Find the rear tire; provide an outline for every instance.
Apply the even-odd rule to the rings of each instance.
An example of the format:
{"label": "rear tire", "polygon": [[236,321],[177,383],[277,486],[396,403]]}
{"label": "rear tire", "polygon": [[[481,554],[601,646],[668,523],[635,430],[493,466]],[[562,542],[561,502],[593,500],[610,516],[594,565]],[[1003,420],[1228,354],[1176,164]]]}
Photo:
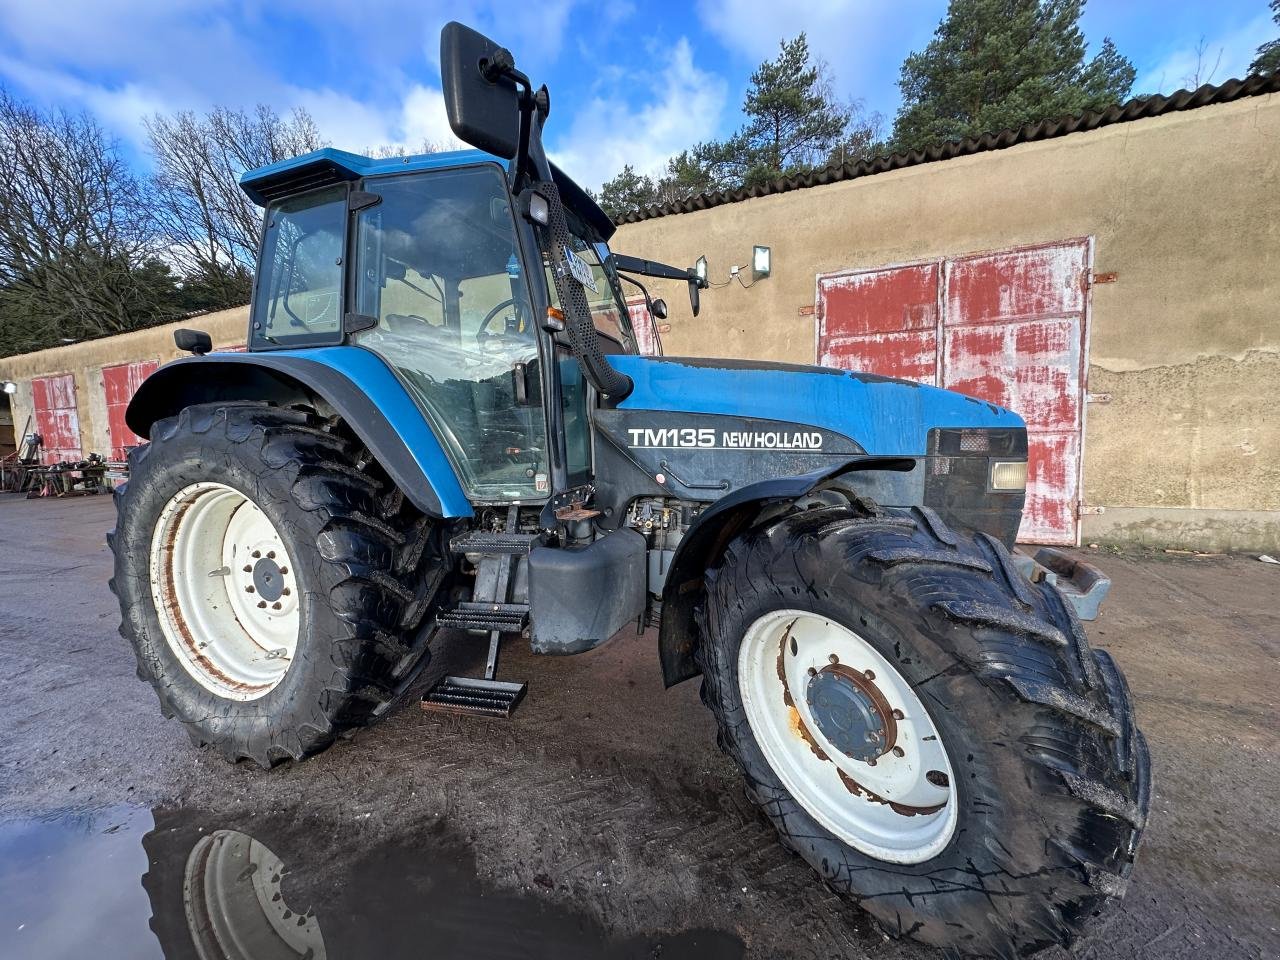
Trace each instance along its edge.
{"label": "rear tire", "polygon": [[[1091,651],[1073,611],[1053,586],[1030,583],[1016,571],[1003,545],[989,536],[952,531],[931,511],[848,508],[796,512],[733,540],[719,567],[707,572],[697,657],[704,675],[703,698],[718,719],[720,745],[744,772],[747,792],[779,830],[782,841],[815,867],[831,887],[874,915],[888,932],[965,954],[1011,958],[1070,941],[1124,891],[1149,806],[1149,761],[1144,739],[1135,726],[1127,686],[1109,654]],[[866,643],[926,710],[946,752],[949,804],[956,806],[952,829],[932,807],[893,806],[864,786],[877,776],[897,790],[886,769],[896,762],[880,725],[855,739],[883,746],[878,773],[855,756],[859,750],[811,699],[820,689],[788,690],[786,658],[806,655],[786,633],[779,633],[775,669],[795,719],[789,740],[759,712],[760,692],[773,689],[765,679],[740,675],[740,662],[754,670],[743,646],[778,619],[811,621]],[[885,809],[900,810],[903,836],[914,830],[916,842],[873,856],[875,830],[884,831]],[[809,781],[784,762],[769,764],[779,749],[793,750]],[[882,676],[876,678],[894,709],[908,696]],[[810,683],[827,673],[790,673]],[[858,646],[847,638],[839,657]],[[928,766],[944,766],[935,750]],[[831,806],[840,795],[846,816]]]}
{"label": "rear tire", "polygon": [[[251,759],[264,767],[319,752],[345,730],[368,724],[427,660],[424,625],[447,567],[438,526],[411,506],[339,421],[322,419],[310,411],[249,403],[196,405],[152,425],[151,442],[130,452],[130,481],[117,490],[117,528],[107,537],[116,559],[112,587],[121,604],[121,633],[135,648],[139,677],[154,687],[164,714],[181,720],[196,743],[214,745],[228,760]],[[275,542],[284,550],[269,563],[259,555]],[[191,526],[202,512],[218,521]],[[226,535],[223,553],[209,540]],[[254,513],[253,525],[237,523],[247,513]]]}

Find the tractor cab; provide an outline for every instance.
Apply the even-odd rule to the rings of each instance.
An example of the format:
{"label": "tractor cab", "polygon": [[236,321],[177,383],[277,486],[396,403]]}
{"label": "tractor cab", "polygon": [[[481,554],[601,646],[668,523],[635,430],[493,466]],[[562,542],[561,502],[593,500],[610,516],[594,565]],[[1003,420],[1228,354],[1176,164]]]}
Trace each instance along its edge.
{"label": "tractor cab", "polygon": [[[345,344],[363,347],[382,358],[409,391],[439,437],[471,502],[486,504],[547,500],[553,485],[565,490],[588,482],[591,464],[586,385],[568,344],[556,341],[554,314],[564,315],[552,275],[554,254],[529,219],[518,216],[519,199],[511,193],[510,163],[478,151],[457,151],[384,162],[327,149],[247,174],[243,187],[267,208],[248,347],[254,352]],[[613,225],[586,195],[555,170],[553,174],[578,206],[564,211],[572,255],[585,267],[587,304],[598,348],[604,354],[636,353],[636,338],[606,244]],[[558,423],[548,423],[548,410],[557,410]]]}

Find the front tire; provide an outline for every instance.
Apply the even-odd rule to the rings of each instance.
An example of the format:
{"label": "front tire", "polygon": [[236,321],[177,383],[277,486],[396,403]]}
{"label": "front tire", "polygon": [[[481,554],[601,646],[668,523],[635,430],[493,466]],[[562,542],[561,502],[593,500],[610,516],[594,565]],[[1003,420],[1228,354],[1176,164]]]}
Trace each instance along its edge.
{"label": "front tire", "polygon": [[213,744],[228,760],[251,759],[265,767],[288,758],[299,759],[327,747],[342,731],[368,723],[386,708],[398,688],[426,661],[424,621],[446,570],[439,529],[407,503],[342,423],[306,411],[247,403],[196,405],[153,425],[150,443],[130,453],[130,481],[117,491],[117,529],[107,537],[116,558],[112,588],[121,602],[121,634],[132,643],[140,676],[154,687],[165,715],[178,717],[197,744]]}
{"label": "front tire", "polygon": [[729,545],[720,566],[707,573],[698,658],[704,674],[703,697],[717,718],[721,747],[742,767],[748,793],[778,829],[783,841],[811,864],[834,889],[873,914],[888,932],[967,954],[1011,957],[1074,940],[1084,924],[1124,892],[1149,804],[1149,761],[1123,678],[1107,653],[1091,651],[1074,613],[1055,588],[1020,577],[1002,544],[988,536],[952,531],[929,509],[879,511],[850,507],[797,512],[743,535]]}

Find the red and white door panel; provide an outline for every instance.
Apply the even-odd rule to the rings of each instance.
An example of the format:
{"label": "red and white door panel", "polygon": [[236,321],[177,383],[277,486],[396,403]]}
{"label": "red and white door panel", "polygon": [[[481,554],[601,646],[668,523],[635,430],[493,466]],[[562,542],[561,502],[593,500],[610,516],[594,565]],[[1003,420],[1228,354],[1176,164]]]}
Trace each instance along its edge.
{"label": "red and white door panel", "polygon": [[109,459],[118,461],[126,459],[129,448],[146,442],[145,438],[141,438],[130,430],[125,422],[125,413],[128,405],[141,383],[157,369],[159,362],[153,359],[103,367],[102,371],[106,403],[110,448]]}
{"label": "red and white door panel", "polygon": [[41,456],[43,464],[51,464],[67,461],[74,462],[83,459],[74,374],[64,374],[32,378],[33,417],[36,431],[42,438]]}
{"label": "red and white door panel", "polygon": [[626,304],[630,322],[640,354],[648,356],[661,356],[661,350],[655,327],[656,322],[650,315],[645,299],[641,297],[627,298]]}
{"label": "red and white door panel", "polygon": [[1027,499],[1018,538],[1026,542],[1075,545],[1077,533],[1085,374],[1083,363],[1088,296],[1089,242],[1074,241],[946,261],[942,386],[1018,411],[1027,424],[1029,453]]}
{"label": "red and white door panel", "polygon": [[1018,539],[1027,543],[1077,544],[1087,363],[1091,242],[1088,238],[817,278],[817,350],[819,363],[930,383],[996,403],[1018,412],[1027,423],[1029,450],[1028,498]]}
{"label": "red and white door panel", "polygon": [[821,365],[870,372],[933,385],[937,378],[937,332],[940,265],[936,262],[819,276],[816,309],[818,329],[818,361]]}

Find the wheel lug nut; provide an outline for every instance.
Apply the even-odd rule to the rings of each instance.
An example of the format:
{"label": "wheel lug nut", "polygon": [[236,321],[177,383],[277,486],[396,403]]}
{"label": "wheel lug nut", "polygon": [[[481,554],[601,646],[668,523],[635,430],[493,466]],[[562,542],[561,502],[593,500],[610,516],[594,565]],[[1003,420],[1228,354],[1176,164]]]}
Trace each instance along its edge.
{"label": "wheel lug nut", "polygon": [[818,671],[813,667],[808,667],[807,672],[808,676],[812,677],[816,675]]}
{"label": "wheel lug nut", "polygon": [[257,559],[261,558],[261,551],[256,550],[251,553],[252,558]]}
{"label": "wheel lug nut", "polygon": [[901,758],[905,755],[905,751],[900,746],[895,746],[892,751],[895,757]]}
{"label": "wheel lug nut", "polygon": [[264,600],[260,600],[257,604],[258,608],[266,608],[268,603]]}
{"label": "wheel lug nut", "polygon": [[251,573],[253,569],[251,565],[245,565],[243,568],[243,572],[247,573]]}
{"label": "wheel lug nut", "polygon": [[254,593],[256,588],[252,585],[247,585],[244,590],[249,593]]}
{"label": "wheel lug nut", "polygon": [[279,571],[282,575],[286,575],[289,572],[287,567],[282,565],[279,569]]}
{"label": "wheel lug nut", "polygon": [[291,591],[290,588],[286,587],[282,589],[282,595],[290,595]]}
{"label": "wheel lug nut", "polygon": [[875,758],[871,758],[866,761],[868,766],[873,766],[873,767],[877,765],[877,761]]}
{"label": "wheel lug nut", "polygon": [[275,559],[276,555],[274,551],[268,551],[267,556],[268,559]]}
{"label": "wheel lug nut", "polygon": [[905,718],[903,711],[899,709],[893,709],[893,717],[897,720],[901,720]]}
{"label": "wheel lug nut", "polygon": [[830,654],[828,659],[831,664],[835,664],[839,663],[838,655],[834,654]]}
{"label": "wheel lug nut", "polygon": [[272,604],[272,609],[278,610],[282,607],[281,603],[277,601]]}
{"label": "wheel lug nut", "polygon": [[871,681],[875,680],[875,673],[869,669],[863,672],[866,679]]}

